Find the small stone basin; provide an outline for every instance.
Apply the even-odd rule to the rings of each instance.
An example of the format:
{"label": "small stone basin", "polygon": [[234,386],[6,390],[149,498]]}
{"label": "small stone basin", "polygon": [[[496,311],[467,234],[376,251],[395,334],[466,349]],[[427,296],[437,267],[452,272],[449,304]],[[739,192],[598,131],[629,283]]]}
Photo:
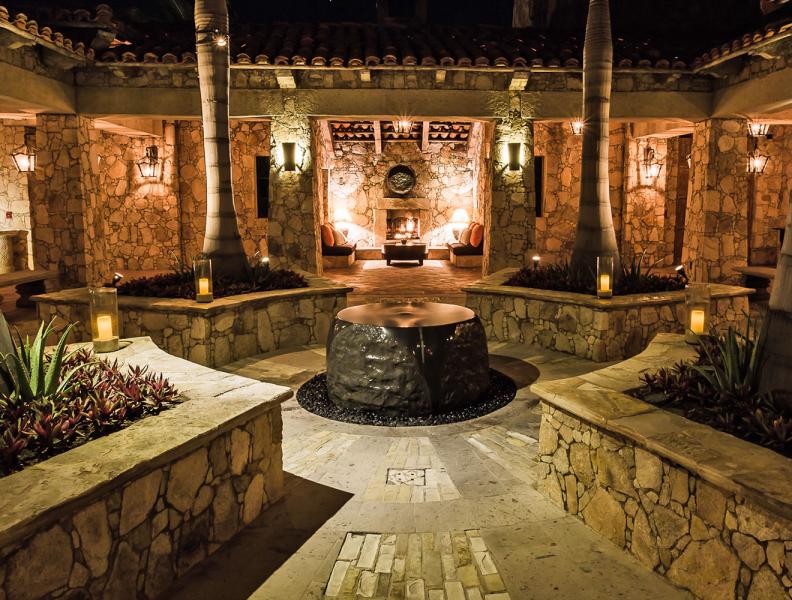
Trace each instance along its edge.
{"label": "small stone basin", "polygon": [[392,416],[427,416],[457,410],[480,403],[486,395],[489,385],[489,364],[486,337],[482,324],[473,311],[461,306],[438,303],[378,303],[351,307],[338,312],[327,339],[327,387],[330,398],[337,406],[348,409],[364,409]]}

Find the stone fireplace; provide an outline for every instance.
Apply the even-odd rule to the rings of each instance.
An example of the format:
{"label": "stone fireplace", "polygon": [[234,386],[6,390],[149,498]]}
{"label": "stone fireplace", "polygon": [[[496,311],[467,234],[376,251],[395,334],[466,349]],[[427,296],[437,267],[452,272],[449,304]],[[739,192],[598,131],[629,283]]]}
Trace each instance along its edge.
{"label": "stone fireplace", "polygon": [[375,243],[378,247],[387,241],[398,239],[397,234],[406,233],[410,239],[421,239],[422,235],[431,227],[430,218],[430,203],[428,199],[418,198],[385,197],[378,200],[374,214]]}

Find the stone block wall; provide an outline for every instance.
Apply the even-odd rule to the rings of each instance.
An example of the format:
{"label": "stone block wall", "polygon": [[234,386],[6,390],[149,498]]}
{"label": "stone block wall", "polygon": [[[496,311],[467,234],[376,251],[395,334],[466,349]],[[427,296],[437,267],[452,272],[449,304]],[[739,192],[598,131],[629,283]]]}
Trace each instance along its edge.
{"label": "stone block wall", "polygon": [[46,599],[64,597],[109,598],[157,598],[181,575],[213,553],[282,495],[281,417],[279,405],[272,409],[202,442],[198,448],[188,453],[173,456],[165,465],[152,469],[143,469],[130,481],[110,486],[99,496],[76,502],[56,522],[48,522],[30,535],[3,546],[0,552],[0,596],[9,600]]}
{"label": "stone block wall", "polygon": [[[339,311],[346,307],[346,287],[337,291],[314,293],[299,291],[289,297],[279,297],[278,292],[250,294],[251,299],[240,302],[216,300],[217,308],[201,309],[190,301],[143,298],[122,298],[119,302],[119,326],[122,337],[150,336],[156,345],[169,353],[202,365],[218,367],[239,359],[266,352],[310,344],[324,344],[334,316]],[[39,318],[48,321],[54,317],[77,324],[72,335],[72,341],[90,341],[89,316],[86,289],[76,289],[42,295],[36,299]]]}
{"label": "stone block wall", "polygon": [[[18,121],[1,119],[0,127],[0,230],[16,230],[30,232],[31,227],[30,206],[28,187],[28,178],[33,176],[18,172],[10,155],[25,143],[25,126]],[[28,262],[28,256],[32,261],[32,250],[27,242],[29,236],[25,236],[26,244],[15,249],[15,259],[19,259],[23,256],[25,266]],[[6,217],[7,212],[11,212],[11,218]],[[24,255],[20,255],[20,250],[24,251]]]}
{"label": "stone block wall", "polygon": [[[633,356],[644,349],[658,332],[683,333],[685,329],[684,291],[668,292],[650,297],[635,295],[599,301],[581,294],[526,289],[524,295],[509,288],[480,282],[466,288],[466,305],[479,315],[489,340],[534,344],[600,362]],[[728,286],[720,286],[712,290],[711,324],[718,329],[742,325],[748,312],[748,289]],[[497,274],[490,277],[505,282],[506,276]]]}
{"label": "stone block wall", "polygon": [[792,522],[782,515],[773,513],[740,495],[706,481],[696,474],[637,445],[633,441],[596,426],[543,401],[539,445],[539,490],[571,514],[576,515],[597,532],[633,555],[642,563],[704,600],[723,600],[727,598],[758,600],[787,598],[792,592]]}

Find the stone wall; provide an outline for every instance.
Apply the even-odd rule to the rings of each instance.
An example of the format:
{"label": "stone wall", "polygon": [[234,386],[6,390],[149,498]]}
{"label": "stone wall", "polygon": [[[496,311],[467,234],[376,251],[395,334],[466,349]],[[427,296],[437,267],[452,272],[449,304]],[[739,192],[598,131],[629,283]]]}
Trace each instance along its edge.
{"label": "stone wall", "polygon": [[[750,264],[776,266],[780,247],[779,233],[775,228],[785,227],[787,213],[792,195],[792,126],[773,125],[770,129],[772,140],[762,140],[758,142],[760,151],[770,157],[764,173],[753,176],[753,204],[754,209],[752,221],[750,245]],[[749,193],[752,191],[749,184]]]}
{"label": "stone wall", "polygon": [[[478,205],[476,200],[477,184],[476,178],[481,140],[480,136],[471,139],[471,144],[452,144],[430,143],[424,153],[418,143],[384,143],[381,154],[377,155],[373,143],[338,143],[333,155],[327,157],[329,217],[333,222],[335,211],[346,208],[352,217],[349,238],[361,247],[374,247],[382,244],[384,231],[384,200],[393,196],[386,186],[387,173],[396,164],[406,164],[416,172],[416,185],[409,197],[423,199],[428,209],[420,212],[422,238],[432,246],[441,246],[456,240],[449,225],[455,209],[464,208],[472,221]],[[399,199],[392,200],[392,207],[398,206]]]}
{"label": "stone wall", "polygon": [[748,152],[746,121],[737,119],[713,119],[694,124],[692,155],[691,193],[687,206],[683,260],[693,264],[691,278],[702,281],[739,281],[739,276],[733,272],[733,267],[746,265],[748,253],[748,190],[746,169]]}
{"label": "stone wall", "polygon": [[[504,286],[500,285],[514,271],[507,269],[462,289],[466,292],[466,305],[479,315],[489,340],[534,344],[601,362],[633,356],[644,349],[658,332],[684,332],[686,319],[683,291],[660,293],[649,296],[639,295],[621,296],[606,300],[580,294]],[[717,328],[742,324],[748,312],[748,289],[730,286],[712,286],[712,325]]]}
{"label": "stone wall", "polygon": [[[11,157],[11,153],[25,144],[25,127],[17,121],[11,120],[0,120],[0,230],[16,230],[28,232],[28,240],[31,227],[30,206],[28,191],[28,178],[33,176],[18,172]],[[22,262],[27,263],[32,262],[32,248],[31,244],[25,244],[23,261],[15,254],[15,259],[18,264]],[[11,218],[7,217],[6,213],[11,213]]]}
{"label": "stone wall", "polygon": [[[147,335],[161,348],[172,354],[202,365],[218,367],[239,359],[266,352],[312,344],[324,344],[335,314],[347,306],[346,295],[352,289],[320,280],[312,280],[312,288],[257,293],[219,299],[210,304],[201,305],[189,300],[171,300],[125,297],[119,298],[119,325],[122,338]],[[81,288],[36,296],[39,318],[47,321],[54,317],[76,325],[71,338],[80,341],[90,341],[90,333],[85,325],[89,322],[87,290]]]}
{"label": "stone wall", "polygon": [[[582,137],[573,135],[568,123],[545,122],[535,124],[534,154],[545,157],[545,181],[543,215],[536,218],[536,249],[544,262],[561,263],[570,260],[576,232],[579,202]],[[618,238],[622,239],[622,231],[624,196],[623,174],[625,131],[624,125],[611,125],[609,141],[609,174],[610,196],[614,225]]]}
{"label": "stone wall", "polygon": [[[182,361],[176,366],[162,352],[146,347],[145,352],[169,377],[168,368],[174,366],[191,378],[175,376],[184,385],[204,384],[181,405],[0,480],[0,493],[3,517],[0,521],[0,596],[9,600],[45,599],[68,597],[95,598],[158,598],[181,576],[217,550],[282,495],[281,419],[279,402],[291,394],[288,390],[238,377],[219,383],[215,373]],[[247,385],[244,399],[235,389]],[[261,386],[252,398],[250,386]]]}

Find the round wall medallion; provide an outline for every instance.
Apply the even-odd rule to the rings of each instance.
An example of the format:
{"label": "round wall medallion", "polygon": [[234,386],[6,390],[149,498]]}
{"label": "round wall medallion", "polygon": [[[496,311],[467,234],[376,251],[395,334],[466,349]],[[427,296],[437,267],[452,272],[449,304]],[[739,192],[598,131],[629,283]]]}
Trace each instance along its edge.
{"label": "round wall medallion", "polygon": [[409,166],[400,164],[393,167],[389,170],[386,181],[386,185],[391,192],[398,195],[406,195],[415,187],[416,181],[416,174]]}

